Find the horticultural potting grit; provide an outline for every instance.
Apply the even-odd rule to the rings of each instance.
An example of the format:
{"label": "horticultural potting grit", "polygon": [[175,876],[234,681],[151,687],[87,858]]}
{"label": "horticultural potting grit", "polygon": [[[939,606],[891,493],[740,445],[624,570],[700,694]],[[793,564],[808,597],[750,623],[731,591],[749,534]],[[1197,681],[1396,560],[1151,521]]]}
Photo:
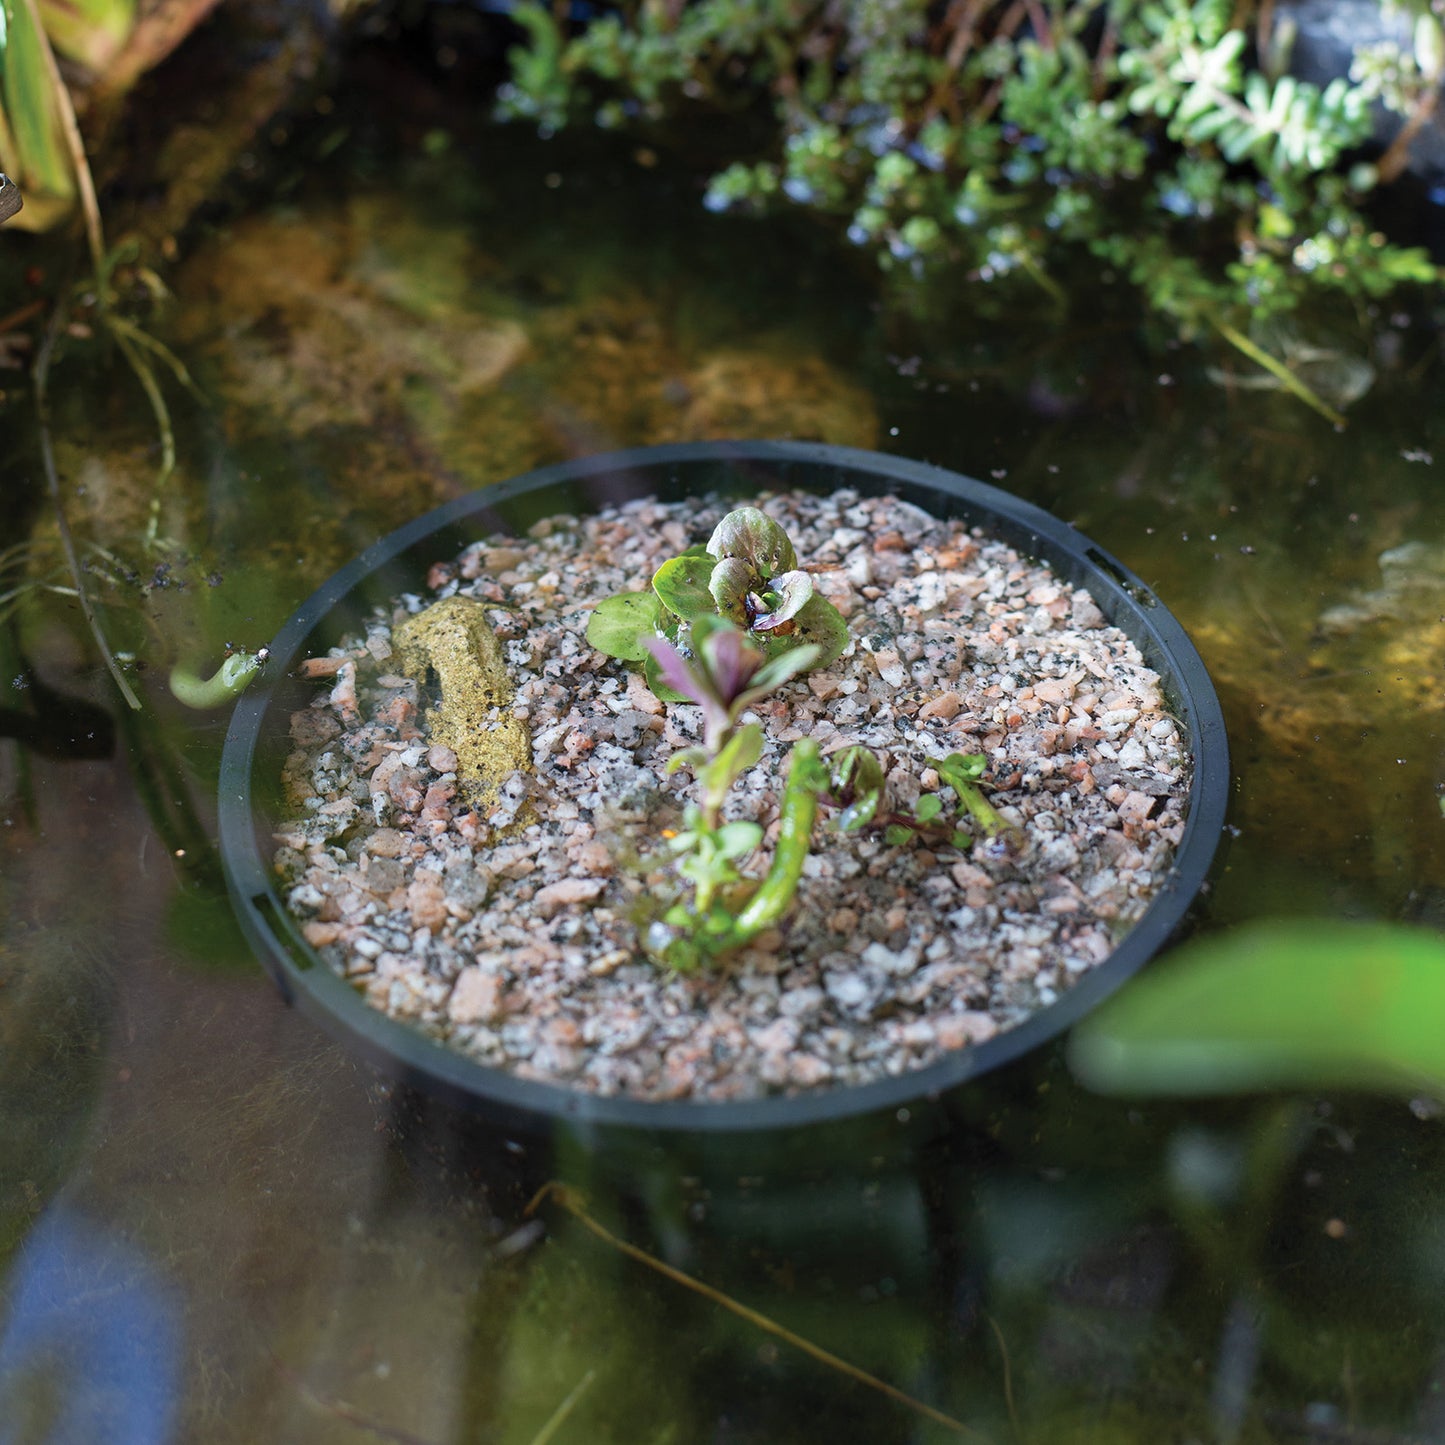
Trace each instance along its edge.
{"label": "horticultural potting grit", "polygon": [[[523,538],[493,537],[432,568],[425,593],[403,595],[349,644],[304,667],[323,682],[311,707],[294,714],[285,781],[291,818],[277,830],[275,864],[308,941],[377,1008],[419,1026],[487,1065],[601,1094],[727,1100],[866,1082],[924,1066],[1020,1023],[1101,962],[1163,881],[1181,833],[1190,761],[1155,674],[1088,596],[998,541],[889,497],[769,495],[756,502],[785,527],[816,586],[847,618],[851,642],[839,661],[791,681],[753,710],[766,735],[762,758],[735,787],[728,814],[762,823],[765,842],[744,871],[767,872],[791,742],[810,735],[825,754],[860,743],[884,756],[890,808],[901,812],[940,784],[929,759],[985,753],[991,803],[1018,829],[1013,846],[889,845],[880,834],[842,833],[823,807],[792,914],[745,950],[693,973],[667,971],[641,953],[640,926],[682,890],[666,847],[697,787],[687,767],[666,773],[669,758],[701,739],[701,709],[657,700],[638,672],[593,650],[584,636],[593,606],[608,594],[645,588],[661,562],[708,536],[729,505],[715,500],[631,503],[590,516],[548,518]],[[458,672],[439,643],[418,667],[414,617],[446,598],[461,598],[454,622],[485,618],[470,634],[483,665]],[[473,746],[493,774],[475,779],[464,758]],[[470,709],[462,732],[449,702]]]}

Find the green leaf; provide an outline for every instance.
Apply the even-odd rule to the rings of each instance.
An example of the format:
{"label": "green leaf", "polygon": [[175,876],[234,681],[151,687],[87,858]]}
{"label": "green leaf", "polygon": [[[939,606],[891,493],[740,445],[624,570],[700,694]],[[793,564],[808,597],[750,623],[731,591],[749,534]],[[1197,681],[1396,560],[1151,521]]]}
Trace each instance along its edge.
{"label": "green leaf", "polygon": [[792,678],[816,665],[820,651],[814,645],[795,645],[770,657],[753,676],[747,695],[750,699],[759,698],[777,689]]}
{"label": "green leaf", "polygon": [[64,131],[61,100],[56,94],[46,37],[36,26],[28,5],[4,3],[0,23],[0,146],[4,167],[23,190],[26,208],[8,224],[42,231],[71,210],[78,185]]}
{"label": "green leaf", "polygon": [[900,846],[910,841],[914,836],[914,830],[899,824],[892,824],[885,830],[884,839],[889,846]]}
{"label": "green leaf", "polygon": [[987,767],[987,756],[983,754],[967,754],[954,753],[941,760],[933,760],[933,765],[944,782],[958,790],[958,785],[973,783],[981,778]]}
{"label": "green leaf", "polygon": [[610,656],[629,662],[647,661],[649,655],[641,639],[655,635],[660,617],[660,605],[654,593],[641,591],[613,595],[600,601],[588,621],[586,635],[589,645]]}
{"label": "green leaf", "polygon": [[730,512],[717,525],[707,545],[707,551],[716,558],[739,558],[749,564],[762,579],[771,578],[796,568],[797,560],[793,545],[781,525],[756,507],[743,507]]}
{"label": "green leaf", "polygon": [[660,664],[651,653],[647,652],[642,659],[644,680],[654,695],[664,702],[683,703],[693,701],[669,685],[664,681]]}
{"label": "green leaf", "polygon": [[682,620],[690,623],[702,616],[712,615],[719,610],[709,589],[709,582],[716,564],[714,559],[688,552],[664,562],[654,576],[652,584],[656,596],[667,609]]}
{"label": "green leaf", "polygon": [[700,746],[692,746],[678,750],[669,758],[665,770],[666,775],[670,775],[682,767],[688,767],[696,771],[708,763],[711,756],[706,749]]}
{"label": "green leaf", "polygon": [[708,584],[711,600],[716,610],[721,616],[740,627],[746,628],[748,624],[746,599],[749,593],[759,581],[749,563],[737,558],[724,558],[716,562]]}
{"label": "green leaf", "polygon": [[1255,923],[1188,945],[1123,991],[1076,1030],[1069,1047],[1072,1066],[1086,1085],[1103,1093],[1186,1095],[1232,1093],[1255,1090],[1343,1087],[1445,1094],[1445,942],[1437,933],[1399,925],[1310,920]]}
{"label": "green leaf", "polygon": [[835,799],[844,805],[839,818],[839,826],[846,832],[865,826],[873,820],[882,801],[884,782],[883,766],[876,755],[867,747],[851,746],[839,750],[828,758],[828,786]]}
{"label": "green leaf", "polygon": [[756,763],[761,755],[763,740],[762,730],[754,724],[737,730],[707,766],[698,775],[711,792],[724,793],[741,774]]}
{"label": "green leaf", "polygon": [[920,797],[914,811],[915,818],[920,822],[930,822],[941,813],[943,805],[941,798],[935,794],[928,794]]}
{"label": "green leaf", "polygon": [[794,647],[812,645],[820,649],[817,658],[811,666],[825,668],[838,659],[847,647],[849,640],[848,624],[833,604],[816,592],[811,595],[797,615],[795,632],[786,637],[777,639],[777,644]]}
{"label": "green leaf", "polygon": [[753,851],[762,842],[763,830],[756,822],[739,820],[727,823],[717,830],[715,841],[718,853],[725,859],[738,859]]}

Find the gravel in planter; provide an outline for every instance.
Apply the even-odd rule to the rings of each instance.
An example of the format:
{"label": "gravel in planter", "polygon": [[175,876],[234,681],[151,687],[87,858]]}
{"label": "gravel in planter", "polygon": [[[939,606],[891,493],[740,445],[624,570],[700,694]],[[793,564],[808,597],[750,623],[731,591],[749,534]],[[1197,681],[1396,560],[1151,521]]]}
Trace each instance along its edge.
{"label": "gravel in planter", "polygon": [[[708,973],[668,974],[637,952],[637,920],[678,888],[662,852],[694,785],[687,770],[665,774],[668,758],[700,737],[699,709],[659,703],[637,674],[593,651],[584,638],[591,607],[605,595],[646,586],[659,563],[709,534],[728,504],[636,502],[592,516],[545,519],[525,539],[494,537],[431,569],[428,595],[405,595],[352,642],[308,666],[327,681],[310,708],[294,714],[285,781],[292,817],[277,830],[275,864],[307,939],[378,1008],[412,1022],[490,1066],[603,1094],[724,1100],[864,1082],[918,1068],[1019,1023],[1104,959],[1162,882],[1181,834],[1190,763],[1155,674],[1088,596],[1000,542],[890,498],[767,496],[758,503],[785,526],[818,587],[847,617],[853,641],[837,663],[796,680],[757,709],[767,738],[762,758],[735,790],[731,815],[755,818],[767,831],[755,874],[766,870],[790,741],[811,734],[825,753],[858,742],[886,755],[891,796],[904,805],[938,782],[927,761],[954,752],[987,754],[993,803],[1021,832],[1018,848],[958,851],[838,833],[823,809],[795,909],[784,925]],[[398,669],[392,629],[435,601],[458,594],[484,601],[515,689],[504,720],[530,733],[532,769],[512,772],[480,807],[458,787],[456,753],[426,733],[427,700]]]}

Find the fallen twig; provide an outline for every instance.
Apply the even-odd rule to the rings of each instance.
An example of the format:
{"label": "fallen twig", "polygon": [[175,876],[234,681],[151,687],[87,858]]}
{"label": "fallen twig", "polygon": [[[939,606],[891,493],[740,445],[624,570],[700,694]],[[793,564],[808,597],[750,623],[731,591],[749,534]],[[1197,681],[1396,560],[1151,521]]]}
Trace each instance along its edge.
{"label": "fallen twig", "polygon": [[604,1243],[734,1314],[767,1333],[781,1339],[826,1366],[840,1372],[954,1432],[988,1445],[992,1445],[990,1437],[801,1337],[779,1323],[618,1237],[589,1214],[577,1192],[558,1181],[550,1181],[537,1192],[524,1211],[530,1215],[550,1198]]}

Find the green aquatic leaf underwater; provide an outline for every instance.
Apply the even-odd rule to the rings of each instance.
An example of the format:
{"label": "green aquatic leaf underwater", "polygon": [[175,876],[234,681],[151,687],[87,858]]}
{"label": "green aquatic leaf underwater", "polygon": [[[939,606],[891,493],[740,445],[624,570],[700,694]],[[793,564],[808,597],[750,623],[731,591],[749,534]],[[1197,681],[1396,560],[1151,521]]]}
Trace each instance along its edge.
{"label": "green aquatic leaf underwater", "polygon": [[1445,938],[1430,930],[1403,925],[1310,920],[1255,923],[1188,944],[1103,1006],[1076,1029],[1070,1044],[1070,1063],[1086,1086],[1108,1093],[1189,1095],[1340,1086],[1394,1092],[1428,1091],[1445,1097]]}
{"label": "green aquatic leaf underwater", "polygon": [[599,651],[623,661],[643,662],[648,655],[644,640],[655,635],[661,614],[658,598],[652,591],[638,591],[610,596],[600,600],[589,619],[586,634],[588,643]]}

